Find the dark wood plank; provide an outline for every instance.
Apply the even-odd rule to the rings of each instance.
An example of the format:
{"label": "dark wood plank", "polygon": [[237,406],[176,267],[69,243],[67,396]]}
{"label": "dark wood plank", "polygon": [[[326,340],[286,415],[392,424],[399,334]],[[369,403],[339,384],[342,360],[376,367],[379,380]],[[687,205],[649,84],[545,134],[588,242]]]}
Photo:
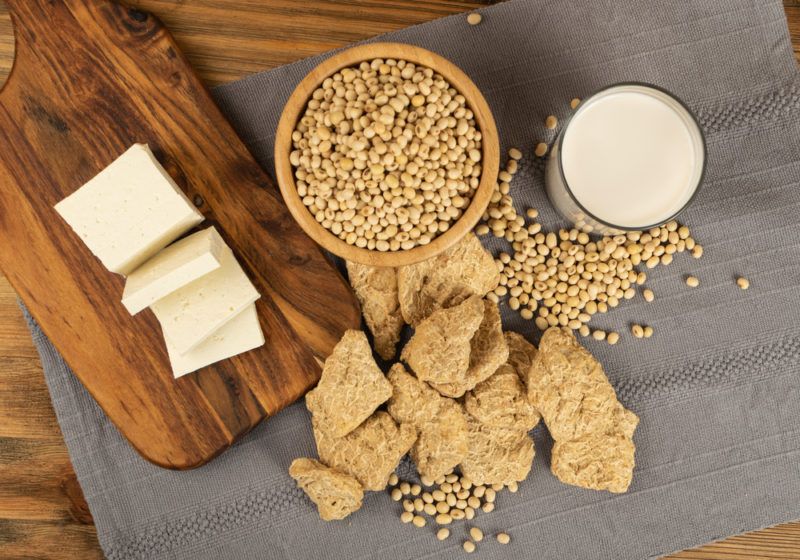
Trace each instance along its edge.
{"label": "dark wood plank", "polygon": [[[249,0],[135,0],[138,6],[155,12],[167,25],[206,83],[214,84],[239,78],[251,72],[294,61],[302,55],[308,55],[378,33],[377,29],[390,30],[455,12],[475,8],[479,3],[426,0],[348,0],[325,2],[314,0],[293,3],[306,15],[317,6],[333,6],[334,14],[303,19],[291,8],[270,0],[255,3]],[[32,366],[24,366],[18,361],[0,361],[0,456],[5,455],[5,447],[12,440],[49,440],[60,447],[60,458],[51,447],[49,456],[65,465],[69,463],[49,401],[33,347],[15,301],[15,294],[7,282],[0,277],[0,356],[24,358]],[[36,521],[25,520],[17,508],[25,509],[22,504],[6,500],[0,506],[0,556],[7,558],[70,560],[77,558],[91,560],[102,557],[93,528],[64,518],[64,513],[75,507],[58,484],[42,483],[57,509]],[[669,557],[676,560],[749,560],[771,558],[800,558],[800,526],[799,522],[750,533]],[[800,0],[784,0],[796,54],[800,50]],[[0,84],[12,57],[0,0]],[[6,487],[18,475],[0,467],[0,487]],[[237,34],[238,19],[250,19],[252,34]],[[388,8],[396,15],[387,23],[385,13],[374,11],[376,3]],[[36,470],[23,462],[16,465],[17,469]],[[39,465],[38,460],[31,458],[30,465]],[[62,481],[52,470],[48,475]],[[37,396],[28,404],[28,394]],[[248,18],[236,18],[246,12]]]}
{"label": "dark wood plank", "polygon": [[96,532],[93,526],[66,522],[51,521],[5,520],[0,518],[0,548],[4,560],[102,560],[104,556],[97,540]]}
{"label": "dark wood plank", "polygon": [[279,66],[369,37],[478,7],[486,3],[467,0],[316,0],[311,1],[277,0],[250,2],[243,0],[194,0],[185,3],[172,0],[132,0],[131,4],[159,15],[169,29],[174,30],[179,44],[201,77],[210,85],[228,82],[247,74]]}

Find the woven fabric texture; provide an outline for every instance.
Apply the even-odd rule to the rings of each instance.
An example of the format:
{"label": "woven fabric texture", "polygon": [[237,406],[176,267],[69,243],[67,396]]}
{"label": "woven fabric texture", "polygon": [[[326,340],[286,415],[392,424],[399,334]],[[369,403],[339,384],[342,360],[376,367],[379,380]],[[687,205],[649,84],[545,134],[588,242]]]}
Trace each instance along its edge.
{"label": "woven fabric texture", "polygon": [[[649,81],[673,91],[694,108],[707,136],[709,161],[706,181],[691,208],[681,217],[706,250],[701,261],[681,254],[671,266],[647,272],[657,299],[649,305],[637,297],[594,321],[597,327],[626,333],[631,321],[654,326],[656,335],[648,341],[626,337],[615,347],[591,340],[586,343],[603,362],[623,402],[642,417],[637,436],[637,470],[629,494],[612,495],[564,486],[548,472],[550,441],[543,429],[535,431],[537,455],[532,474],[516,494],[502,494],[496,512],[478,517],[485,534],[503,529],[512,534],[512,544],[503,548],[490,540],[478,546],[483,558],[594,558],[618,560],[652,558],[739,532],[800,518],[800,349],[800,189],[800,88],[781,1],[703,0],[556,2],[541,0],[514,0],[484,9],[482,24],[469,27],[464,16],[445,18],[383,37],[428,47],[454,61],[477,83],[494,111],[504,148],[517,145],[527,155],[511,188],[519,210],[537,206],[546,229],[561,226],[543,191],[542,162],[531,155],[535,143],[554,139],[542,124],[548,113],[567,118],[570,100],[619,81]],[[367,495],[364,507],[344,522],[325,524],[286,474],[292,459],[315,454],[308,416],[299,403],[266,422],[209,465],[189,472],[168,472],[146,463],[127,445],[31,320],[58,418],[77,473],[95,519],[103,550],[113,560],[152,559],[461,558],[461,525],[453,527],[456,537],[439,543],[430,531],[399,524],[397,504],[380,492]],[[274,133],[284,102],[318,56],[215,89],[215,97],[257,159],[271,172]],[[506,308],[504,325],[537,340],[534,326]],[[701,288],[688,291],[682,279],[690,272],[702,280]],[[751,288],[743,293],[733,282],[737,274],[750,278]],[[486,246],[495,252],[506,246],[494,238]],[[407,475],[412,469],[406,460],[399,469]]]}

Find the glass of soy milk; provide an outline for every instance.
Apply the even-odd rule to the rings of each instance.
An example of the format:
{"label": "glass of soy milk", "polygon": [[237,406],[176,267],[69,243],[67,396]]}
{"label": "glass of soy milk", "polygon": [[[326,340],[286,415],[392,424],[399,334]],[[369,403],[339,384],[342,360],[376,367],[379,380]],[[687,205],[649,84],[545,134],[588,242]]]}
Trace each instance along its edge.
{"label": "glass of soy milk", "polygon": [[683,103],[670,93],[651,85],[638,83],[622,83],[603,89],[581,103],[564,128],[551,151],[546,170],[546,187],[549,198],[559,213],[583,231],[609,235],[631,230],[642,230],[657,226],[675,218],[690,203],[701,184],[705,169],[706,151],[704,138],[696,119]]}

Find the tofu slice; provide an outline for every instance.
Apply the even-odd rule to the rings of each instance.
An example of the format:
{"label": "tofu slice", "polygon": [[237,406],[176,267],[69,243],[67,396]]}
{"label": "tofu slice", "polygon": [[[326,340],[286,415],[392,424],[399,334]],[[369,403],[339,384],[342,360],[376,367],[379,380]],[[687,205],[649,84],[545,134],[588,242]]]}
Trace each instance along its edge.
{"label": "tofu slice", "polygon": [[167,347],[173,371],[173,376],[177,378],[210,365],[262,346],[265,341],[257,313],[255,304],[251,304],[245,309],[199,345],[185,354],[181,354],[167,340]]}
{"label": "tofu slice", "polygon": [[260,297],[258,293],[239,264],[230,248],[226,247],[222,253],[221,267],[175,291],[152,304],[151,308],[160,322],[165,338],[178,354],[185,354],[199,345]]}
{"label": "tofu slice", "polygon": [[127,275],[160,250],[202,221],[202,216],[156,159],[146,144],[135,144],[96,176],[72,194],[57,204],[54,208],[110,271]]}
{"label": "tofu slice", "polygon": [[131,314],[135,315],[164,297],[197,279],[221,267],[226,244],[214,227],[210,227],[202,231],[193,234],[167,247],[130,274],[126,281],[122,302]]}

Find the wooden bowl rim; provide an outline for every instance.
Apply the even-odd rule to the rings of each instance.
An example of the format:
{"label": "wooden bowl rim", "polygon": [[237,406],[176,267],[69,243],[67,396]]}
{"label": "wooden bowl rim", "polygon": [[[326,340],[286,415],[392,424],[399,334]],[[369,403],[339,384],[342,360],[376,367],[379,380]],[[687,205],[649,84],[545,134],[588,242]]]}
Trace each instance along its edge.
{"label": "wooden bowl rim", "polygon": [[[275,169],[280,191],[291,214],[305,232],[322,247],[334,254],[347,260],[367,265],[382,267],[397,267],[416,263],[433,257],[453,246],[475,227],[489,204],[497,179],[499,168],[499,144],[497,128],[488,104],[478,88],[464,72],[447,59],[429,50],[409,44],[387,42],[366,44],[349,48],[334,55],[322,62],[306,75],[291,94],[282,113],[276,133],[275,150]],[[342,69],[374,58],[388,58],[405,60],[428,67],[440,74],[466,99],[468,107],[472,110],[482,137],[482,153],[480,182],[469,205],[460,218],[445,232],[437,236],[427,245],[394,252],[371,250],[348,244],[318,223],[297,193],[293,170],[289,158],[292,146],[291,136],[311,94],[327,78]]]}

